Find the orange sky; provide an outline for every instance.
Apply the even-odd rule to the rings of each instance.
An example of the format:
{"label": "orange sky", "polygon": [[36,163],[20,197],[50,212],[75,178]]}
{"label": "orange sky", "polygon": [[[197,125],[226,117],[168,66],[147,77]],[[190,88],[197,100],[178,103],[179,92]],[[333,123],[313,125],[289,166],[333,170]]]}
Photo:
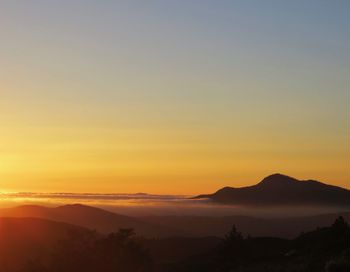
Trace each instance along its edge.
{"label": "orange sky", "polygon": [[292,140],[282,133],[243,134],[242,132],[228,131],[216,134],[208,129],[198,128],[194,131],[190,129],[168,128],[135,129],[100,126],[53,126],[47,125],[29,126],[23,125],[19,127],[8,125],[5,132],[1,136],[1,156],[0,165],[2,180],[1,187],[6,190],[31,191],[112,192],[140,192],[194,194],[200,192],[209,192],[226,185],[239,186],[256,183],[265,176],[278,171],[299,178],[313,178],[347,187],[347,153],[339,148],[329,148],[325,139],[311,141],[305,144],[303,137]]}
{"label": "orange sky", "polygon": [[0,190],[52,192],[137,192],[183,194],[193,194],[211,192],[223,186],[242,186],[256,183],[269,174],[279,172],[302,179],[316,179],[349,188],[350,176],[350,121],[349,100],[350,44],[347,8],[335,5],[319,7],[306,3],[300,6],[292,2],[285,5],[263,4],[257,0],[253,6],[241,1],[232,2],[208,1],[200,6],[184,1],[165,4],[158,0],[148,6],[142,1],[131,3],[112,2],[105,5],[96,2],[86,5],[78,0],[73,3],[13,1],[0,3],[0,33],[2,37],[0,54]]}

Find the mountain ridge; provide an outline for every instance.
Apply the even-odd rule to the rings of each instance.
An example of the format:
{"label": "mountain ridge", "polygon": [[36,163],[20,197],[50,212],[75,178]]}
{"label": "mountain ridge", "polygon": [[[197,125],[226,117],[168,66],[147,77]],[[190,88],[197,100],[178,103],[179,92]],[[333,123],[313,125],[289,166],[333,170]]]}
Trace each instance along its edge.
{"label": "mountain ridge", "polygon": [[215,202],[220,203],[242,205],[301,205],[350,206],[350,190],[340,187],[331,185],[314,180],[301,180],[282,174],[274,174],[264,178],[262,181],[255,185],[238,188],[230,187],[227,186],[219,190],[212,194],[200,195],[195,197],[195,199],[207,198]]}

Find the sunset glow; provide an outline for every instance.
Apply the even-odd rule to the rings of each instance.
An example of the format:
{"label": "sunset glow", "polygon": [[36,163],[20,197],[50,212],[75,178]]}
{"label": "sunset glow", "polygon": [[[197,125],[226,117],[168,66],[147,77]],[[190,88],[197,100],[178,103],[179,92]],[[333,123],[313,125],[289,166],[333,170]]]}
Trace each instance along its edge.
{"label": "sunset glow", "polygon": [[0,59],[0,190],[19,192],[69,192],[182,194],[186,195],[211,192],[226,185],[239,187],[256,183],[269,174],[279,172],[303,179],[311,178],[349,188],[350,136],[349,50],[350,42],[348,3],[341,1],[336,4],[324,1],[317,5],[315,1],[290,1],[285,6],[271,0],[266,4],[256,0],[254,6],[244,1],[153,1],[105,1],[5,1],[0,4]]}

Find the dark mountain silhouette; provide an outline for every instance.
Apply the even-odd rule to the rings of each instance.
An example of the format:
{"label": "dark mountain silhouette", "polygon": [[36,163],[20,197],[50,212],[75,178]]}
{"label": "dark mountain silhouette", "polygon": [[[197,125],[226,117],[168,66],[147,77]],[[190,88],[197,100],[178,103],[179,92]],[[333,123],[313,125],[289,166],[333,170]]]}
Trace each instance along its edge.
{"label": "dark mountain silhouette", "polygon": [[300,181],[294,178],[279,174],[275,174],[265,178],[259,183],[253,186],[238,188],[226,187],[212,194],[198,196],[195,198],[208,198],[213,201],[219,203],[242,205],[309,205],[332,206],[350,206],[350,190],[335,186],[325,184],[317,181],[311,180]]}
{"label": "dark mountain silhouette", "polygon": [[140,235],[147,237],[160,237],[169,236],[182,233],[167,226],[161,226],[156,224],[145,222],[139,219],[114,213],[98,208],[77,204],[68,205],[52,208],[40,206],[30,205],[21,206],[13,208],[1,209],[0,212],[0,217],[23,217],[42,218],[81,226],[89,229],[93,229],[101,233],[110,233],[122,228],[132,228]]}

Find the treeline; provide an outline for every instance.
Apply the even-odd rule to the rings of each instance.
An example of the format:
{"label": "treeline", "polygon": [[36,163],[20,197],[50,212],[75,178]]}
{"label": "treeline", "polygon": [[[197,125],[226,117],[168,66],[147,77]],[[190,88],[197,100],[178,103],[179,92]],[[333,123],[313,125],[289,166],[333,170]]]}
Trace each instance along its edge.
{"label": "treeline", "polygon": [[[104,237],[94,232],[72,232],[67,239],[59,241],[51,251],[48,258],[29,261],[19,272],[101,272],[218,272],[327,272],[350,272],[350,227],[341,216],[329,227],[302,234],[294,240],[264,237],[257,238],[244,236],[234,227],[219,244],[203,254],[194,251],[185,260],[173,263],[161,263],[157,254],[152,254],[152,248],[146,249],[147,240],[136,237],[134,232],[130,229],[123,229]],[[172,251],[172,244],[164,243],[164,251]],[[183,250],[187,250],[184,243]]]}
{"label": "treeline", "polygon": [[234,227],[218,247],[207,253],[189,258],[181,263],[170,265],[164,268],[162,272],[193,272],[197,271],[206,272],[325,272],[350,272],[350,227],[342,217],[339,217],[331,227],[324,228],[320,228],[314,231],[302,234],[297,238],[293,240],[289,240],[274,238],[259,238],[245,237]]}

